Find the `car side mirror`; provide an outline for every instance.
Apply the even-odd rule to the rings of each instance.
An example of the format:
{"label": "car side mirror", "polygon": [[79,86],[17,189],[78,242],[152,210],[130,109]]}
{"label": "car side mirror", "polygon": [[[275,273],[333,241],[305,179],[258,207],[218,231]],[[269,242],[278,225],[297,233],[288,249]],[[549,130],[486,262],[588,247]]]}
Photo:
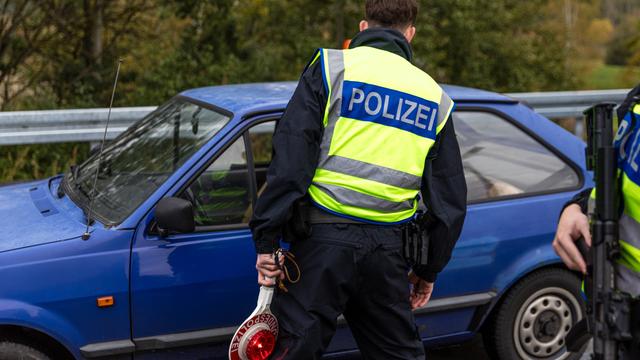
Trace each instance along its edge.
{"label": "car side mirror", "polygon": [[181,198],[173,197],[168,197],[160,200],[157,205],[155,211],[155,216],[158,230],[161,237],[165,237],[172,233],[189,233],[195,231],[195,220],[192,202]]}

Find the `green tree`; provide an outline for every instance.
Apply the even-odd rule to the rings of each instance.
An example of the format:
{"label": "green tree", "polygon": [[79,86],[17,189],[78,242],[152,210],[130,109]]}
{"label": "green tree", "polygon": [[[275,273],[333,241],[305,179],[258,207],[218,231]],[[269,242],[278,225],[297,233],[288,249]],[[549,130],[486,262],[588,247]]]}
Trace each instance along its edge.
{"label": "green tree", "polygon": [[[3,104],[12,109],[107,106],[115,62],[120,56],[125,59],[115,106],[158,105],[182,90],[194,87],[246,82],[296,80],[317,47],[340,47],[344,39],[353,37],[358,32],[358,22],[363,16],[363,0],[218,0],[214,1],[124,0],[54,0],[28,1],[33,17],[18,19],[15,7],[21,0],[0,0],[0,4],[11,4],[0,18],[0,22],[23,23],[24,31],[34,32],[39,20],[44,21],[40,46],[24,45],[28,55],[12,64],[12,75],[26,90]],[[421,0],[417,35],[413,44],[415,64],[441,82],[500,91],[554,90],[573,87],[577,82],[577,68],[568,59],[575,57],[578,46],[576,31],[583,28],[572,21],[573,31],[566,24],[560,4],[577,4],[581,13],[593,2],[585,0],[529,0]],[[0,149],[0,157],[7,161],[3,166],[17,170],[4,178],[20,178],[36,175],[26,165],[34,160],[65,165],[41,166],[37,173],[45,176],[60,171],[68,162],[70,149],[63,146],[58,150],[24,151],[19,147]],[[7,36],[18,44],[23,44],[24,32],[16,31]],[[63,154],[59,160],[46,159],[35,153]],[[1,52],[5,42],[0,41],[0,64],[12,57]],[[60,9],[49,14],[49,9]]]}
{"label": "green tree", "polygon": [[564,46],[562,36],[547,29],[545,15],[541,10],[548,4],[548,0],[517,1],[513,0],[496,1],[486,0],[421,0],[422,10],[418,21],[420,28],[414,46],[417,64],[440,80],[448,83],[482,88],[498,91],[524,91],[565,88],[572,85],[572,75],[565,65],[567,52]]}

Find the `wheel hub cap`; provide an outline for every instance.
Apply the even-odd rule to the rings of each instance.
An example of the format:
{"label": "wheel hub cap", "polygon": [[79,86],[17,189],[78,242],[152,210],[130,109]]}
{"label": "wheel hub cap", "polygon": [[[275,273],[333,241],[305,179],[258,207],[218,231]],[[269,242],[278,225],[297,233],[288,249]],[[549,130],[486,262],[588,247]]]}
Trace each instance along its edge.
{"label": "wheel hub cap", "polygon": [[564,338],[569,331],[573,322],[573,315],[569,304],[562,298],[553,294],[547,294],[538,297],[529,303],[521,314],[519,324],[517,324],[520,344],[527,354],[535,358],[545,358],[553,355],[563,348],[564,344]]}

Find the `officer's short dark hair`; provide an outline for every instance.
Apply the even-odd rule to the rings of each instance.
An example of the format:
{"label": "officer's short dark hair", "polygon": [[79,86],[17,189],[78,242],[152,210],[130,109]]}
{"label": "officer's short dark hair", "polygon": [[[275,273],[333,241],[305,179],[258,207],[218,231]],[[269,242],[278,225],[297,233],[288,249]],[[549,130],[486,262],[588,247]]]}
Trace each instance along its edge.
{"label": "officer's short dark hair", "polygon": [[369,22],[370,26],[377,27],[375,26],[393,28],[403,30],[415,24],[418,11],[418,5],[417,0],[366,0],[365,7],[365,19]]}

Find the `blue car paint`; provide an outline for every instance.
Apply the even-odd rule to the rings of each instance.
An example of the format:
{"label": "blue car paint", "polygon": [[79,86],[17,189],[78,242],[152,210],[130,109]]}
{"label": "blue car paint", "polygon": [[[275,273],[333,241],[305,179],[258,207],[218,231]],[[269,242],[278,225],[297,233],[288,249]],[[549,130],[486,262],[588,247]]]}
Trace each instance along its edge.
{"label": "blue car paint", "polygon": [[[80,236],[84,231],[84,226],[73,217],[78,214],[63,212],[64,205],[55,206],[56,202],[69,201],[55,199],[51,192],[47,181],[30,183],[12,186],[10,191],[20,199],[34,191],[45,196],[37,198],[58,210],[56,214],[44,217],[38,213],[44,219],[58,221],[62,229],[52,224],[47,231],[40,226],[23,225],[22,220],[16,218],[17,224],[13,231],[22,231],[21,236],[30,241],[28,247],[18,247],[13,250],[0,252],[0,283],[5,284],[0,293],[0,325],[18,325],[39,330],[50,335],[66,346],[75,356],[81,357],[77,349],[90,342],[129,338],[129,262],[131,231],[118,231],[114,229],[95,228],[90,241],[81,241]],[[101,309],[96,306],[96,298],[111,294],[115,299],[115,306]],[[24,201],[23,210],[37,211],[33,201]],[[69,226],[76,232],[75,237],[69,237]],[[3,213],[2,218],[11,218],[13,213]],[[31,215],[30,220],[36,224],[38,219]],[[40,240],[40,245],[36,246],[33,240]],[[11,240],[3,236],[1,241]],[[40,236],[36,239],[32,234]]]}
{"label": "blue car paint", "polygon": [[[60,241],[75,238],[83,231],[82,225],[70,217],[61,215],[56,207],[52,206],[51,201],[47,198],[48,190],[45,182],[30,182],[4,187],[0,194],[0,212],[11,216],[0,217],[0,225],[3,239],[0,243],[0,252],[8,250],[17,249],[42,244],[49,241]],[[25,238],[24,233],[27,228],[31,235]],[[32,206],[23,206],[30,203]]]}
{"label": "blue car paint", "polygon": [[[0,292],[0,325],[18,325],[42,331],[60,342],[77,358],[83,358],[78,349],[87,344],[142,338],[214,328],[233,328],[253,309],[256,296],[253,243],[248,229],[227,230],[211,233],[177,235],[168,240],[146,233],[153,218],[153,208],[161,197],[174,195],[227,144],[231,142],[250,122],[279,117],[295,87],[295,83],[235,85],[188,90],[179,95],[230,110],[234,118],[195,154],[124,221],[112,229],[97,222],[91,227],[92,237],[87,241],[79,240],[85,226],[82,211],[65,196],[59,200],[55,194],[61,178],[9,186],[0,188],[0,226],[0,283],[7,284]],[[433,299],[491,291],[497,294],[483,316],[514,283],[536,268],[560,263],[550,246],[559,209],[576,191],[572,191],[470,205],[462,236],[447,267],[438,280]],[[576,165],[587,186],[591,184],[584,167],[584,143],[553,123],[506,96],[479,90],[445,85],[446,90],[458,104],[458,110],[473,109],[491,110],[506,116],[538,136]],[[466,340],[473,335],[482,322],[472,323],[476,309],[471,307],[428,314],[417,318],[417,323],[428,345]],[[329,350],[336,352],[351,351],[355,345],[346,327],[340,327]],[[96,298],[105,295],[115,296],[115,307],[97,308]],[[512,214],[535,214],[529,217]]]}

